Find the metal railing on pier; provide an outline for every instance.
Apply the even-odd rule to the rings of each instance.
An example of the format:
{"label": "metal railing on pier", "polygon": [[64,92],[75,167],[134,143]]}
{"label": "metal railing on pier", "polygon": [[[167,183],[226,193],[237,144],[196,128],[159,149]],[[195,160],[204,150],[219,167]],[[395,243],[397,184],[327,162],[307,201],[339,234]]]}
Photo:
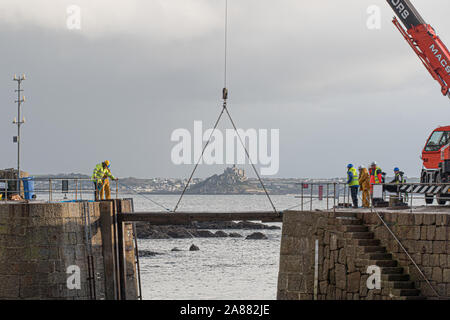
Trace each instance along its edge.
{"label": "metal railing on pier", "polygon": [[[387,207],[391,206],[398,209],[408,209],[412,212],[417,208],[434,204],[443,205],[450,201],[450,183],[405,183],[401,184],[385,183],[384,184],[372,185],[370,193],[370,208],[372,211],[374,207]],[[341,208],[349,208],[353,206],[350,189],[347,183],[340,181],[336,182],[310,182],[298,183],[299,189],[298,194],[296,198],[300,199],[300,203],[296,205],[289,207],[283,210],[289,210],[296,209],[301,211],[326,210]],[[361,191],[358,189],[358,204],[361,208]]]}
{"label": "metal railing on pier", "polygon": [[[46,200],[50,202],[55,201],[68,201],[72,200],[76,201],[81,200],[91,200],[95,199],[95,184],[88,178],[62,178],[54,177],[50,178],[30,177],[25,178],[21,178],[20,188],[20,192],[18,191],[17,184],[17,179],[0,179],[0,200],[8,201],[12,199],[14,195],[20,195],[20,198],[26,200]],[[110,181],[111,198],[119,198],[119,180]]]}
{"label": "metal railing on pier", "polygon": [[337,206],[350,199],[350,195],[346,184],[342,182],[304,182],[296,184],[299,185],[300,193],[301,194],[295,197],[300,199],[300,203],[284,210],[299,209],[302,211],[307,210],[311,211],[315,209],[324,209],[328,210]]}

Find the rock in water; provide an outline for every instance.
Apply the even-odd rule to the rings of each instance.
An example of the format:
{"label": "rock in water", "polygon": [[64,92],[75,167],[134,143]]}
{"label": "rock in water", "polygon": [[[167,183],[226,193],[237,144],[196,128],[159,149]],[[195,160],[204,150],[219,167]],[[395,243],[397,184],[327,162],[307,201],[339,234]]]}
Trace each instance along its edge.
{"label": "rock in water", "polygon": [[182,251],[180,249],[175,247],[176,248],[174,248],[170,251],[175,251],[173,252],[178,251]]}
{"label": "rock in water", "polygon": [[198,230],[195,232],[195,236],[198,237],[205,238],[209,238],[216,237],[216,235],[210,231],[208,230]]}
{"label": "rock in water", "polygon": [[253,233],[247,236],[246,239],[257,240],[259,240],[268,239],[266,235],[260,232],[256,232],[254,233]]}
{"label": "rock in water", "polygon": [[200,250],[199,247],[195,246],[197,245],[192,244],[189,249],[189,251],[199,251]]}
{"label": "rock in water", "polygon": [[219,221],[215,222],[193,222],[193,229],[244,229],[248,230],[261,229],[282,229],[278,226],[272,225],[267,225],[263,223],[257,223],[249,221],[242,221],[238,222],[228,221]]}
{"label": "rock in water", "polygon": [[139,257],[149,257],[161,254],[162,253],[155,252],[148,250],[139,250]]}
{"label": "rock in water", "polygon": [[184,228],[180,227],[172,227],[171,229],[167,231],[167,235],[172,238],[178,239],[183,238],[190,238],[194,237]]}
{"label": "rock in water", "polygon": [[262,223],[257,223],[249,221],[241,221],[237,223],[237,227],[240,229],[246,229],[250,230],[255,229],[272,229],[270,230],[280,229],[280,227],[276,226],[269,226]]}
{"label": "rock in water", "polygon": [[240,234],[235,232],[231,232],[230,234],[229,232],[229,237],[236,238],[244,237]]}
{"label": "rock in water", "polygon": [[216,237],[228,237],[228,234],[223,231],[217,231],[214,233]]}

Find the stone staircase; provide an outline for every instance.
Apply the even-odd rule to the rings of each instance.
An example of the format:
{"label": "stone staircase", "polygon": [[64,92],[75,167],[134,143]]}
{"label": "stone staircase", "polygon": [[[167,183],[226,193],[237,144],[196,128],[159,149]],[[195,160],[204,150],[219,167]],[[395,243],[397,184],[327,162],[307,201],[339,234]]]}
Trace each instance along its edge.
{"label": "stone staircase", "polygon": [[338,221],[346,239],[350,239],[357,248],[357,258],[355,265],[365,268],[370,265],[378,265],[381,269],[381,275],[383,295],[388,295],[391,300],[423,300],[426,298],[422,296],[420,290],[416,289],[413,281],[411,281],[409,276],[402,267],[398,266],[398,262],[393,258],[391,254],[386,251],[386,247],[382,246],[379,239],[375,239],[374,233],[369,231],[368,227],[364,225],[362,220],[357,218],[355,213],[348,212],[344,213],[335,212],[335,216]]}

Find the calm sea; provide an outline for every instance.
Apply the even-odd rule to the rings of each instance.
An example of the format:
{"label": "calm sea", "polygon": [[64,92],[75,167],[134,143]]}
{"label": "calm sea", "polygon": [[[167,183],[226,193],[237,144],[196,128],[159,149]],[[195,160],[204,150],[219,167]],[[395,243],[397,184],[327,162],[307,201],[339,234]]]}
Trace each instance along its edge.
{"label": "calm sea", "polygon": [[[262,230],[269,240],[245,240],[245,236],[257,230],[223,230],[228,233],[233,231],[242,234],[243,238],[202,238],[188,239],[148,240],[143,239],[139,240],[140,248],[160,253],[151,257],[140,257],[143,294],[143,299],[275,299],[276,296],[281,230]],[[239,195],[222,195],[218,196],[188,195],[183,198],[178,211],[251,211],[256,210],[271,211],[270,204],[265,196]],[[272,196],[275,205],[279,210],[298,204],[299,200],[292,196]],[[135,211],[156,210],[161,209],[141,196],[134,196],[135,206]],[[178,200],[177,196],[159,195],[157,196],[145,196],[172,209]],[[188,251],[192,243],[199,247],[200,251]],[[170,251],[175,247],[183,251],[174,252]]]}

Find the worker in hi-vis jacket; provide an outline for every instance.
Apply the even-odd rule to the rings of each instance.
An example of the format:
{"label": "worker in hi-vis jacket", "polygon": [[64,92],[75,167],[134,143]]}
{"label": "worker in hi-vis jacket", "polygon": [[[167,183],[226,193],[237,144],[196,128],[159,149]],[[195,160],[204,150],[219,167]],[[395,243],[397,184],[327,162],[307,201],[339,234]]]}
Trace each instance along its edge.
{"label": "worker in hi-vis jacket", "polygon": [[110,170],[110,163],[107,159],[106,161],[96,165],[93,172],[91,179],[94,183],[95,189],[95,199],[96,201],[100,200],[104,200],[104,194],[106,199],[111,199],[111,194],[109,181],[108,177],[114,180],[117,180],[112,174]]}
{"label": "worker in hi-vis jacket", "polygon": [[[404,172],[402,171],[397,167],[395,167],[394,170],[394,179],[389,183],[394,184],[402,184],[406,183],[406,179],[404,177]],[[391,192],[396,192],[400,198],[400,193],[397,187],[393,186],[390,187],[394,190],[388,190]],[[408,200],[408,195],[405,191],[402,201],[407,202]]]}
{"label": "worker in hi-vis jacket", "polygon": [[395,167],[394,170],[394,179],[389,183],[401,184],[405,183],[404,174],[404,172],[400,171],[401,170],[397,167]]}
{"label": "worker in hi-vis jacket", "polygon": [[348,176],[347,183],[349,186],[351,193],[354,208],[358,208],[358,193],[359,183],[357,170],[354,168],[352,164],[348,164],[347,169],[348,167],[347,176]]}
{"label": "worker in hi-vis jacket", "polygon": [[371,164],[369,171],[370,177],[370,192],[372,196],[373,200],[372,201],[374,202],[379,200],[374,198],[373,197],[374,188],[373,185],[376,184],[380,184],[384,183],[383,178],[383,173],[381,169],[374,160]]}
{"label": "worker in hi-vis jacket", "polygon": [[368,208],[370,207],[370,177],[367,169],[363,166],[359,166],[359,181],[360,189],[362,193],[362,197],[363,207]]}
{"label": "worker in hi-vis jacket", "polygon": [[[370,183],[373,184],[379,184],[383,183],[382,171],[375,161],[371,163],[371,166],[369,171],[370,177]],[[371,193],[373,192],[373,188],[371,186]]]}

